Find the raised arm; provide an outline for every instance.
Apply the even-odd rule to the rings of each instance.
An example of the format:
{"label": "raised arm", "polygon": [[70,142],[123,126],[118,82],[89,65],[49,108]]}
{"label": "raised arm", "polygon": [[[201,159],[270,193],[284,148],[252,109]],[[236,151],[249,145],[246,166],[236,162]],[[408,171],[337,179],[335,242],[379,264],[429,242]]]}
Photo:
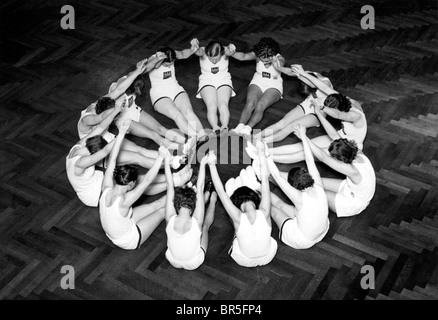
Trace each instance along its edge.
{"label": "raised arm", "polygon": [[314,180],[316,184],[320,186],[320,187],[324,187],[320,174],[316,166],[314,159],[306,134],[306,127],[300,124],[297,124],[295,131],[295,133],[302,141],[304,149],[305,160],[308,171]]}
{"label": "raised arm", "polygon": [[327,134],[330,138],[331,140],[335,140],[341,138],[341,137],[337,131],[322,113],[322,110],[328,114],[330,114],[326,112],[330,110],[330,108],[326,108],[322,106],[313,105],[315,112],[316,115],[325,130]]}
{"label": "raised arm", "polygon": [[359,172],[352,164],[348,164],[334,158],[329,155],[323,150],[316,145],[309,139],[307,138],[308,142],[313,154],[322,162],[323,162],[334,170],[339,172],[347,176],[355,183],[359,183],[361,179],[361,176]]}
{"label": "raised arm", "polygon": [[106,169],[102,186],[102,190],[108,187],[113,187],[114,183],[113,178],[114,170],[116,166],[116,161],[120,150],[121,144],[131,123],[131,119],[124,119],[118,123],[119,133],[116,138],[113,147],[111,151]]}
{"label": "raised arm", "polygon": [[206,165],[208,157],[209,156],[204,156],[201,160],[199,170],[197,181],[197,185],[196,204],[195,209],[193,213],[193,218],[194,216],[197,220],[200,229],[202,229],[202,227],[204,219],[205,208],[204,191],[206,172]]}
{"label": "raised arm", "polygon": [[361,118],[360,114],[356,112],[352,111],[347,112],[343,112],[333,108],[325,108],[324,110],[326,114],[334,118],[344,121],[353,122],[351,123],[355,122]]}
{"label": "raised arm", "polygon": [[278,168],[271,157],[267,157],[267,165],[270,173],[280,188],[285,194],[294,204],[297,208],[298,210],[301,209],[302,205],[302,195],[300,191],[291,186],[287,180],[281,176],[281,174]]}
{"label": "raised arm", "polygon": [[256,147],[257,147],[260,166],[261,172],[260,170],[261,176],[261,201],[259,206],[259,210],[263,212],[266,218],[270,218],[271,196],[270,198],[269,174],[266,158],[270,156],[267,151],[268,149],[265,144],[265,143],[260,140],[256,141]]}
{"label": "raised arm", "polygon": [[178,59],[186,59],[199,50],[199,41],[195,38],[191,40],[190,45],[191,43],[191,48],[182,50],[180,51],[175,50],[177,60]]}
{"label": "raised arm", "polygon": [[173,215],[176,215],[176,211],[174,205],[174,200],[175,192],[174,187],[173,178],[170,166],[170,154],[169,151],[166,155],[164,169],[165,167],[165,174],[167,186],[166,198],[165,217],[167,223]]}
{"label": "raised arm", "polygon": [[128,74],[126,78],[117,85],[116,88],[106,95],[107,96],[113,99],[117,98],[125,92],[138,76],[145,72],[148,64],[148,59],[144,59],[137,63],[136,69]]}
{"label": "raised arm", "polygon": [[216,191],[226,211],[232,220],[234,225],[234,226],[239,225],[240,221],[240,213],[241,213],[240,209],[236,207],[226,193],[216,167],[216,157],[211,150],[208,157],[208,163],[213,183]]}
{"label": "raised arm", "polygon": [[334,94],[338,93],[338,92],[332,89],[319,79],[305,71],[301,65],[291,65],[291,69],[294,74],[300,79],[302,77],[306,78],[309,81],[323,93],[326,95]]}
{"label": "raised arm", "polygon": [[238,60],[243,61],[254,60],[257,58],[254,52],[253,51],[246,53],[240,52],[236,52],[230,56]]}
{"label": "raised arm", "polygon": [[126,207],[130,207],[139,199],[146,189],[155,179],[160,169],[164,159],[168,150],[163,145],[159,149],[159,153],[152,167],[148,171],[141,181],[136,185],[134,189],[126,193],[122,206]]}

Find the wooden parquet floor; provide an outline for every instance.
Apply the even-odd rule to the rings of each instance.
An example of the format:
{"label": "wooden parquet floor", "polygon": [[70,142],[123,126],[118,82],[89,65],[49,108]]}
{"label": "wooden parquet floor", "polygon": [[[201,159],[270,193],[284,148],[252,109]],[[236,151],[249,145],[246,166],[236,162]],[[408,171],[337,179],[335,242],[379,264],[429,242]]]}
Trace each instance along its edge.
{"label": "wooden parquet floor", "polygon": [[[0,79],[0,299],[134,299],[241,300],[330,299],[339,300],[438,299],[438,9],[436,0],[362,1],[315,0],[165,1],[148,0],[106,1],[29,1],[3,0],[1,4]],[[249,269],[238,266],[227,254],[234,231],[221,205],[217,207],[215,221],[210,233],[210,245],[204,264],[195,271],[176,270],[165,259],[166,239],[163,222],[139,251],[129,252],[116,248],[106,237],[100,225],[97,209],[85,207],[77,198],[66,177],[65,156],[77,139],[76,123],[82,110],[106,92],[110,83],[133,69],[136,62],[166,45],[179,49],[188,48],[190,39],[197,37],[203,45],[211,38],[235,44],[240,51],[248,51],[261,36],[272,36],[278,41],[288,64],[297,63],[328,76],[338,90],[361,102],[368,120],[368,133],[364,149],[376,169],[377,187],[375,196],[368,208],[358,216],[340,219],[330,212],[331,228],[324,240],[311,249],[298,251],[279,243],[278,253],[270,265]],[[231,59],[230,70],[237,95],[231,101],[231,127],[236,125],[246,97],[246,88],[254,71],[253,62],[241,62]],[[177,63],[177,78],[190,95],[194,108],[204,125],[208,125],[204,103],[195,97],[200,65],[195,56]],[[267,110],[259,128],[263,128],[275,122],[302,99],[296,92],[296,79],[284,76],[284,99]],[[64,2],[76,8],[76,30],[62,30],[60,9]],[[366,4],[373,5],[376,13],[375,30],[362,30],[360,8]],[[63,290],[60,286],[63,265],[72,265],[76,271],[75,290]],[[375,289],[362,289],[360,283],[363,275],[360,268],[369,264],[375,268]],[[148,96],[143,100],[143,107],[167,127],[174,127],[170,120],[152,111]],[[156,148],[152,141],[136,139],[141,145]],[[326,167],[318,165],[323,175],[336,175]],[[309,129],[310,136],[322,134],[322,129]],[[296,142],[298,138],[291,136],[279,144]],[[274,238],[278,239],[278,229],[273,227]],[[232,174],[233,169],[222,168],[225,173]]]}

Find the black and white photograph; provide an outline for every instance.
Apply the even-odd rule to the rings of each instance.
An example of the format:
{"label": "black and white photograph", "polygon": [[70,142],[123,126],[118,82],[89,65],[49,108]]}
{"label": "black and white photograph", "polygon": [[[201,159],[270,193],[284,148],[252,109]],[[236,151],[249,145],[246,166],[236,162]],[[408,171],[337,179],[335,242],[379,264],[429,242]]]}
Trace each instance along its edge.
{"label": "black and white photograph", "polygon": [[147,0],[45,1],[3,0],[0,4],[0,300],[147,300],[146,309],[157,307],[172,319],[187,316],[206,318],[270,318],[290,311],[298,301],[343,300],[438,300],[438,0]]}

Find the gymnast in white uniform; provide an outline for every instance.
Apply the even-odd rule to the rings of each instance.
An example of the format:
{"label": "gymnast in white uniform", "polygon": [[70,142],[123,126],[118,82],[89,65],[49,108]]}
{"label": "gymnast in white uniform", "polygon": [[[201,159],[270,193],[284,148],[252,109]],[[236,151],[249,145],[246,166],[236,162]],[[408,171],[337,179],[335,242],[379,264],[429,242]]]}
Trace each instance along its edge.
{"label": "gymnast in white uniform", "polygon": [[280,54],[280,49],[278,44],[273,38],[264,37],[254,46],[253,51],[247,53],[239,52],[235,52],[232,57],[241,61],[250,60],[256,60],[256,71],[248,87],[247,97],[245,105],[241,114],[238,126],[233,130],[238,133],[250,134],[255,125],[259,123],[263,116],[264,111],[282,98],[283,92],[283,80],[280,71],[275,68],[274,62],[279,61],[279,65],[283,67],[285,60]]}
{"label": "gymnast in white uniform", "polygon": [[[165,217],[166,222],[167,248],[165,255],[170,264],[176,268],[182,268],[188,270],[193,270],[198,268],[204,261],[208,246],[209,238],[208,236],[209,230],[214,220],[214,216],[217,197],[216,192],[209,190],[204,193],[205,177],[205,168],[207,161],[207,155],[201,161],[197,179],[196,188],[186,186],[174,189],[174,186],[169,163],[169,156],[166,156],[165,163],[165,172],[168,186],[167,191]],[[209,200],[207,211],[205,205]]]}
{"label": "gymnast in white uniform", "polygon": [[347,217],[356,215],[362,212],[368,206],[374,195],[376,186],[376,178],[374,169],[370,161],[362,151],[360,151],[354,141],[339,137],[331,143],[328,149],[329,154],[324,150],[319,147],[305,136],[301,139],[307,139],[313,153],[316,158],[338,172],[346,176],[345,179],[322,178],[323,184],[326,192],[330,210],[336,213],[338,217]]}
{"label": "gymnast in white uniform", "polygon": [[[313,104],[323,105],[326,95],[305,78],[301,77],[298,81],[298,93],[305,96],[307,98],[291,110],[279,121],[260,132],[253,137],[258,138],[262,138],[268,143],[281,141],[291,134],[298,123],[303,125],[307,128],[320,126],[320,122],[314,111]],[[329,79],[316,72],[308,72],[312,75],[319,79],[331,88],[333,88]],[[278,66],[277,68],[281,70],[288,70],[290,69]],[[322,114],[326,117],[325,113]]]}
{"label": "gymnast in white uniform", "polygon": [[[290,71],[290,75],[295,75],[300,79],[306,79],[312,83],[324,94],[325,98],[322,105],[316,100],[311,103],[316,115],[328,134],[311,139],[319,148],[327,149],[331,142],[339,137],[355,141],[359,149],[362,150],[367,131],[367,120],[362,108],[358,102],[343,95],[334,90],[318,78],[303,70],[302,66],[298,65],[292,65]],[[285,145],[271,149],[270,152],[273,154],[275,162],[284,163],[291,163],[301,161],[304,159],[302,142],[297,144]],[[342,128],[336,132],[331,124],[325,119],[326,115],[341,120]]]}
{"label": "gymnast in white uniform", "polygon": [[119,124],[119,133],[110,154],[107,169],[104,176],[104,181],[102,185],[102,194],[99,201],[99,211],[101,224],[105,233],[112,243],[120,248],[127,250],[133,250],[139,248],[149,237],[164,219],[165,209],[165,197],[150,203],[133,207],[133,205],[156,178],[161,165],[168,151],[164,146],[160,147],[158,156],[153,166],[140,181],[137,182],[138,172],[136,168],[130,165],[116,166],[116,159],[120,150],[121,143],[129,127],[131,119],[123,119]]}
{"label": "gymnast in white uniform", "polygon": [[[80,140],[71,148],[69,153],[66,158],[66,169],[68,180],[80,199],[86,206],[97,207],[102,188],[103,176],[106,168],[105,161],[113,146],[115,141],[113,138],[108,144],[101,134],[107,130],[107,128],[120,111],[121,105],[116,104],[111,113],[98,125],[94,127],[93,131]],[[158,154],[157,150],[152,152],[157,153],[151,157],[147,157],[142,153],[147,152],[151,152],[134,144],[134,146],[120,151],[117,158],[117,164],[122,165],[126,164],[137,165],[146,168],[152,167]],[[153,183],[145,190],[145,194],[154,195],[166,190],[166,184],[163,175],[159,175]],[[188,166],[173,174],[175,184],[181,185],[191,178],[191,170]],[[123,140],[122,147],[126,144],[129,145],[129,141]],[[132,150],[139,149],[136,151]]]}
{"label": "gymnast in white uniform", "polygon": [[[156,58],[145,59],[137,63],[136,70],[130,73],[128,77],[121,81],[117,85],[113,85],[109,93],[100,98],[81,112],[81,116],[78,122],[77,126],[79,138],[81,139],[89,133],[101,122],[105,119],[107,115],[111,113],[117,101],[124,104],[123,109],[126,108],[123,95],[137,77],[145,72],[149,71],[155,67],[157,60],[164,58],[160,57]],[[103,135],[108,143],[115,138],[115,134],[106,131]]]}
{"label": "gymnast in white uniform", "polygon": [[[279,238],[286,244],[296,249],[307,249],[321,241],[328,232],[330,223],[328,217],[329,212],[326,193],[323,188],[323,183],[316,165],[307,139],[303,140],[305,159],[308,170],[300,167],[294,167],[287,173],[280,172],[271,157],[267,158],[267,163],[270,173],[274,180],[287,197],[292,201],[293,205],[287,204],[271,191],[271,199],[272,203],[271,216],[277,225],[280,231]],[[296,135],[299,137],[305,137],[306,128],[302,124],[297,124],[295,128]]]}
{"label": "gymnast in white uniform", "polygon": [[165,59],[156,64],[155,68],[149,72],[149,76],[151,84],[150,95],[151,101],[153,106],[156,111],[174,120],[179,129],[185,134],[191,136],[204,135],[203,125],[194,112],[188,95],[182,86],[177,81],[175,73],[175,61],[188,58],[199,49],[199,43],[196,38],[191,41],[191,48],[182,50],[181,51],[166,47],[158,50],[158,53],[163,53],[167,56]]}
{"label": "gymnast in white uniform", "polygon": [[207,108],[207,118],[213,130],[217,133],[227,131],[230,119],[229,102],[230,98],[236,96],[232,83],[231,75],[228,70],[229,64],[229,57],[235,53],[235,46],[231,44],[225,47],[218,41],[212,40],[204,47],[200,47],[196,53],[199,57],[201,72],[199,79],[197,98],[202,98]]}
{"label": "gymnast in white uniform", "polygon": [[271,237],[272,229],[272,224],[270,215],[271,203],[268,176],[268,172],[265,155],[265,145],[258,140],[257,147],[261,165],[261,196],[255,191],[245,186],[236,189],[230,198],[224,189],[215,164],[216,158],[213,154],[209,154],[208,162],[212,179],[217,193],[224,207],[232,221],[235,231],[235,236],[229,253],[233,260],[238,264],[245,267],[253,267],[265,265],[271,262],[277,251],[278,244],[275,239]]}
{"label": "gymnast in white uniform", "polygon": [[[179,144],[183,144],[185,140],[184,136],[180,133],[176,131],[167,129],[163,126],[149,114],[136,104],[136,98],[144,92],[146,84],[141,73],[140,76],[136,70],[122,77],[118,81],[111,84],[109,91],[110,93],[118,89],[119,86],[132,82],[126,90],[120,97],[125,100],[125,105],[117,119],[128,118],[132,120],[132,121],[129,133],[135,136],[152,139],[154,141],[159,145],[163,144],[170,149],[177,149]],[[148,64],[151,68],[166,57],[163,53],[162,54],[154,55],[148,59]]]}

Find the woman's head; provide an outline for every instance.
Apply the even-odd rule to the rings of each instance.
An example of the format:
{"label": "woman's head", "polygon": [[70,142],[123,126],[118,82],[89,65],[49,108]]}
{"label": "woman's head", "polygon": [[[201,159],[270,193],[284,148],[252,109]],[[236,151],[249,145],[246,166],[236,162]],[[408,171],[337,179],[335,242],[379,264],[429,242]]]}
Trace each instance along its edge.
{"label": "woman's head", "polygon": [[127,95],[131,95],[135,94],[137,96],[143,95],[142,94],[145,87],[145,82],[142,75],[139,75],[128,88],[125,92]]}
{"label": "woman's head", "polygon": [[115,107],[115,100],[108,97],[102,97],[97,100],[95,109],[96,113],[96,114],[100,114],[107,110]]}
{"label": "woman's head", "polygon": [[138,171],[136,167],[132,165],[126,164],[128,165],[117,166],[115,167],[113,175],[115,181],[117,185],[126,186],[126,185],[130,185],[130,189],[132,189],[133,188],[138,177]]}
{"label": "woman's head", "polygon": [[336,159],[345,163],[351,164],[356,157],[358,152],[358,148],[356,142],[352,140],[348,140],[343,138],[339,138],[341,139],[334,140],[330,145],[328,150],[331,156]]}
{"label": "woman's head", "polygon": [[217,63],[225,53],[225,49],[219,41],[213,40],[209,42],[205,48],[205,53],[209,59],[212,63]]}
{"label": "woman's head", "polygon": [[299,190],[303,190],[314,185],[314,181],[312,177],[308,172],[307,169],[300,167],[294,167],[289,171],[288,176],[288,180],[289,184],[293,186],[294,188]]}
{"label": "woman's head", "polygon": [[253,50],[256,56],[261,60],[270,59],[280,53],[280,48],[278,43],[272,38],[268,37],[264,37],[254,46]]}
{"label": "woman's head", "polygon": [[162,64],[167,65],[167,66],[173,63],[176,59],[176,54],[175,50],[169,47],[165,47],[158,50],[158,52],[163,52],[166,56],[166,57],[162,62]]}
{"label": "woman's head", "polygon": [[235,190],[233,194],[231,195],[230,199],[232,202],[237,208],[241,209],[242,204],[249,202],[252,202],[255,206],[256,209],[258,209],[261,201],[260,195],[255,191],[249,188],[249,187],[244,186]]}
{"label": "woman's head", "polygon": [[86,140],[86,147],[90,153],[91,154],[93,154],[101,150],[107,145],[107,141],[100,135],[96,135],[96,136],[91,137]]}
{"label": "woman's head", "polygon": [[350,110],[351,106],[351,101],[345,96],[339,93],[335,93],[337,94],[332,94],[327,96],[324,102],[324,106],[331,108],[334,108],[338,110],[343,112],[347,112]]}
{"label": "woman's head", "polygon": [[[306,96],[311,95],[309,94],[315,95],[315,94],[318,89],[308,80],[304,77],[302,77],[298,82],[298,91],[301,95]],[[333,87],[330,81],[327,77],[322,76],[321,74],[316,72],[308,71],[309,74],[317,78],[332,89],[333,89]]]}
{"label": "woman's head", "polygon": [[186,208],[190,210],[190,211],[192,215],[195,208],[196,202],[196,193],[192,188],[185,186],[187,187],[179,187],[175,188],[174,205],[177,213],[178,215],[181,208]]}

